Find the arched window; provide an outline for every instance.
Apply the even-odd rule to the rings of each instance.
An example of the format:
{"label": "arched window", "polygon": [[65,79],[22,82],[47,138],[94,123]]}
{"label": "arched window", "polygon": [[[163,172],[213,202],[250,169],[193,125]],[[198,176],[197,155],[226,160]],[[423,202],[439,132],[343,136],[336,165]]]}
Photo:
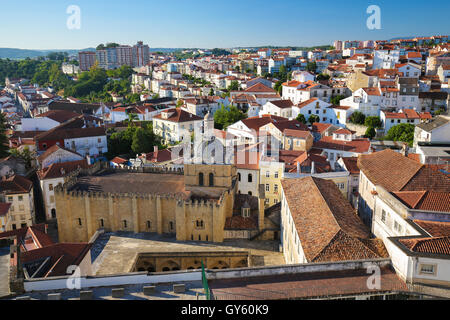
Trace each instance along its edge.
{"label": "arched window", "polygon": [[204,177],[203,173],[199,173],[199,186],[203,186],[204,184]]}
{"label": "arched window", "polygon": [[215,174],[211,173],[209,175],[209,186],[214,186],[214,175]]}
{"label": "arched window", "polygon": [[174,225],[172,221],[170,222],[169,223],[169,228],[171,232],[174,228]]}
{"label": "arched window", "polygon": [[252,181],[252,174],[248,174],[248,182],[251,183]]}
{"label": "arched window", "polygon": [[151,221],[147,221],[146,223],[147,227],[147,229],[151,229]]}
{"label": "arched window", "polygon": [[51,215],[54,220],[56,217],[56,209],[51,209]]}

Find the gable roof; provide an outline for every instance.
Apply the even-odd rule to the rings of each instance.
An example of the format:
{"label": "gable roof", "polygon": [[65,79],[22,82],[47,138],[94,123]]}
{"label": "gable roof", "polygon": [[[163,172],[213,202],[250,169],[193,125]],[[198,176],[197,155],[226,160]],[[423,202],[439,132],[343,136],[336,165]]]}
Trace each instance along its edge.
{"label": "gable roof", "polygon": [[[171,108],[173,109],[165,110],[160,114],[154,117],[154,119],[158,119],[166,121],[175,122],[179,123],[182,122],[197,121],[202,120],[204,119],[193,114],[183,110],[180,108]],[[173,113],[166,119],[162,117],[162,113]]]}
{"label": "gable roof", "polygon": [[246,92],[265,92],[276,93],[276,91],[272,88],[269,87],[265,85],[260,82],[257,83],[243,91]]}
{"label": "gable roof", "polygon": [[422,166],[421,164],[398,153],[390,149],[385,149],[385,150],[366,155],[360,155],[358,159],[358,166],[364,173],[369,180],[376,185],[381,185],[389,191],[400,191],[406,183],[419,171]]}
{"label": "gable roof", "polygon": [[413,222],[419,226],[429,234],[433,237],[437,237],[450,236],[450,222],[427,221],[423,220],[413,220]]}
{"label": "gable roof", "polygon": [[343,196],[333,181],[310,177],[296,179],[282,179],[282,186],[303,250],[308,262],[318,262],[351,260],[379,258],[388,256],[385,248],[380,239],[370,240],[370,232],[357,216],[349,203]]}
{"label": "gable roof", "polygon": [[291,100],[287,99],[288,100],[276,100],[268,102],[276,106],[281,109],[290,108],[294,105]]}
{"label": "gable roof", "polygon": [[57,144],[54,145],[46,150],[45,152],[38,157],[37,158],[38,161],[41,162],[43,161],[52,154],[58,151],[59,150],[63,150],[72,154],[80,156],[82,158],[83,158],[81,155],[76,152],[62,147]]}
{"label": "gable roof", "polygon": [[365,153],[369,152],[370,148],[370,140],[365,138],[353,139],[352,141],[336,140],[331,136],[324,136],[318,141],[314,143],[314,147],[320,149],[330,149],[340,151],[344,151],[358,153]]}
{"label": "gable roof", "polygon": [[41,114],[36,115],[35,118],[42,118],[46,117],[53,120],[58,122],[61,123],[65,122],[71,119],[79,116],[79,114],[71,111],[69,110],[50,110],[46,112]]}
{"label": "gable roof", "polygon": [[19,175],[15,175],[8,178],[3,178],[0,182],[0,192],[4,192],[7,194],[16,194],[29,193],[31,190],[33,184],[32,181],[31,181],[24,177]]}
{"label": "gable roof", "polygon": [[89,165],[86,160],[80,160],[76,161],[57,163],[53,163],[48,167],[37,171],[38,178],[41,180],[47,179],[51,179],[63,177],[76,170],[79,168],[87,169]]}
{"label": "gable roof", "polygon": [[412,252],[437,254],[450,255],[450,236],[444,237],[425,238],[405,239],[399,239],[398,241],[407,247]]}

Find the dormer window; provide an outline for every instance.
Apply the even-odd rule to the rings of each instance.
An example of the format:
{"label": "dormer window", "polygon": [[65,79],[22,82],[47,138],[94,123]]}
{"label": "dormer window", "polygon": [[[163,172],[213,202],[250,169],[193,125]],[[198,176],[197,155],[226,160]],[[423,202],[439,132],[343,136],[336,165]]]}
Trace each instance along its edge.
{"label": "dormer window", "polygon": [[242,216],[245,218],[249,218],[250,216],[250,208],[242,208]]}

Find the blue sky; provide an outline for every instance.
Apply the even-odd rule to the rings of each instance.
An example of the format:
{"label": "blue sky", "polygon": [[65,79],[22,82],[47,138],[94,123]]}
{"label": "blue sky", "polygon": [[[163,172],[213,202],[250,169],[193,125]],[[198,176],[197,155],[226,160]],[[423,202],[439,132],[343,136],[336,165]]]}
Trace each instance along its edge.
{"label": "blue sky", "polygon": [[[402,36],[450,34],[450,1],[422,1],[412,0],[386,1],[308,0],[224,0],[220,1],[210,0],[108,0],[28,0],[14,1],[0,0],[0,6],[2,13],[0,21],[0,47],[31,49],[81,49],[112,41],[127,44],[133,44],[140,39],[152,47],[202,47],[206,48],[221,47],[277,45],[292,46],[306,46],[330,44],[336,39],[362,40],[369,39],[378,40]],[[372,4],[381,7],[381,30],[370,30],[366,27],[367,7]],[[78,5],[81,10],[81,30],[70,30],[65,26],[69,16],[66,12],[68,5]]]}

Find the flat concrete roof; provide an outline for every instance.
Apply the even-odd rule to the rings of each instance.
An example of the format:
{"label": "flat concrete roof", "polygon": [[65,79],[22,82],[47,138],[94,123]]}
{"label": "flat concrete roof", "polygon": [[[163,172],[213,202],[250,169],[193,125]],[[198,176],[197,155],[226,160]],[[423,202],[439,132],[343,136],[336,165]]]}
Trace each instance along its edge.
{"label": "flat concrete roof", "polygon": [[253,266],[281,265],[285,264],[283,254],[279,252],[279,241],[258,241],[240,240],[226,241],[221,243],[186,241],[177,241],[174,235],[160,235],[152,233],[113,232],[100,235],[93,245],[91,249],[93,275],[109,275],[127,273],[132,269],[137,254],[144,253],[156,253],[158,252],[166,254],[170,252],[178,253],[181,252],[193,252],[197,253],[202,252],[234,251],[238,252],[247,251],[252,257],[250,259]]}

